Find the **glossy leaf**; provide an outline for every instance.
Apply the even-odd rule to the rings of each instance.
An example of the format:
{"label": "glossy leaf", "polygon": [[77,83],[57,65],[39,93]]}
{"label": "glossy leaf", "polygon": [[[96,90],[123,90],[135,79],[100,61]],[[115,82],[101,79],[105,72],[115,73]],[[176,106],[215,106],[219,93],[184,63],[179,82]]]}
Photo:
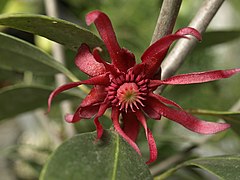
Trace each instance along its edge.
{"label": "glossy leaf", "polygon": [[173,174],[174,172],[183,167],[190,166],[194,166],[202,169],[205,170],[214,175],[219,179],[226,180],[239,180],[240,178],[240,155],[234,155],[230,156],[222,156],[208,157],[195,159],[187,161],[179,165],[178,166],[167,171],[161,175],[153,179],[157,180],[161,180],[166,178]]}
{"label": "glossy leaf", "polygon": [[95,46],[103,47],[102,41],[95,35],[91,32],[77,25],[67,21],[55,18],[42,15],[30,14],[7,14],[3,15],[0,15],[0,25],[2,25],[21,30],[25,31],[45,37],[51,40],[59,43],[73,50],[77,50],[79,46],[83,43],[87,44],[92,48],[97,47]]}
{"label": "glossy leaf", "polygon": [[215,111],[200,109],[193,109],[188,111],[192,114],[204,115],[209,116],[214,116],[220,118],[224,120],[228,123],[231,124],[231,127],[235,133],[236,132],[239,136],[240,134],[240,130],[239,132],[240,126],[240,112],[238,111],[239,112],[222,111]]}
{"label": "glossy leaf", "polygon": [[234,40],[238,38],[240,38],[240,30],[230,30],[226,31],[213,31],[207,32],[203,34],[203,41],[197,46],[196,50],[202,50],[204,48],[211,47],[209,46],[217,45],[219,44],[228,42]]}
{"label": "glossy leaf", "polygon": [[69,77],[73,77],[72,73],[67,70],[63,65],[55,61],[52,57],[31,44],[19,39],[9,35],[0,32],[0,68],[17,71],[19,72],[30,71],[36,74],[49,75],[51,75],[62,72],[63,73]]}
{"label": "glossy leaf", "polygon": [[[47,100],[49,95],[53,89],[52,89],[48,87],[37,85],[12,85],[14,86],[10,86],[0,89],[0,120],[3,119],[11,117],[27,111],[33,110],[40,107],[46,107],[47,105]],[[76,95],[72,93],[65,93],[60,95],[56,98],[55,102],[58,102],[62,100],[79,97],[79,96]]]}
{"label": "glossy leaf", "polygon": [[88,180],[96,179],[101,180],[105,180],[109,179],[114,180],[137,180],[142,179],[147,180],[152,178],[147,166],[145,163],[129,144],[126,143],[119,135],[114,132],[110,130],[104,132],[103,137],[100,141],[96,142],[96,132],[78,135],[68,140],[59,147],[52,155],[42,171],[41,175],[40,180],[64,180],[68,179],[75,180],[81,179]]}

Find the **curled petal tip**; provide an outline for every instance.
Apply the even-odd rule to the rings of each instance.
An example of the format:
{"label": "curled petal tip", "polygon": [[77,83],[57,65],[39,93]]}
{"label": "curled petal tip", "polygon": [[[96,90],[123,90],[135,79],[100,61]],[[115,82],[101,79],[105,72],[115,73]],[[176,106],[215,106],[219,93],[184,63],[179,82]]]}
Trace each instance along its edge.
{"label": "curled petal tip", "polygon": [[98,10],[93,10],[95,11],[92,11],[87,14],[85,19],[86,23],[88,26],[94,22],[99,16],[99,15],[104,14],[104,13]]}
{"label": "curled petal tip", "polygon": [[65,121],[69,123],[73,123],[72,122],[74,115],[70,114],[66,114],[65,117]]}
{"label": "curled petal tip", "polygon": [[191,35],[195,37],[198,41],[202,41],[202,37],[199,31],[191,27],[187,27],[185,28],[180,29],[174,34],[181,35]]}
{"label": "curled petal tip", "polygon": [[222,131],[226,130],[231,127],[231,125],[226,123],[215,123],[215,129],[213,124],[212,127],[214,127],[207,132],[207,131],[206,129],[206,133],[203,132],[203,134],[214,134]]}

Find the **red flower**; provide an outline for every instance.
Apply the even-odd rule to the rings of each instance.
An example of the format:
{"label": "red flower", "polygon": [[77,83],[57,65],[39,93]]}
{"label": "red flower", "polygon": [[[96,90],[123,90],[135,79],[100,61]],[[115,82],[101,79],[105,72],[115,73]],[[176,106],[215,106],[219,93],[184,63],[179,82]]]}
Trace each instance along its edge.
{"label": "red flower", "polygon": [[[119,46],[111,23],[107,15],[97,10],[87,14],[86,21],[89,26],[93,22],[99,31],[100,35],[106,46],[110,56],[112,63],[110,64],[103,60],[99,54],[100,48],[96,48],[91,52],[89,48],[86,44],[82,44],[75,59],[75,63],[80,70],[90,76],[88,80],[77,82],[73,82],[59,87],[52,92],[48,100],[49,112],[51,104],[53,98],[61,92],[80,85],[85,84],[94,85],[91,91],[82,102],[76,111],[73,115],[66,115],[66,121],[72,123],[79,121],[83,118],[86,119],[94,117],[94,121],[97,131],[97,140],[102,137],[103,129],[98,119],[108,108],[112,108],[112,113],[111,117],[115,129],[140,155],[140,151],[135,142],[139,132],[140,124],[143,126],[149,146],[150,152],[150,157],[147,163],[155,161],[157,157],[157,151],[155,142],[151,132],[147,126],[146,117],[153,119],[158,120],[163,116],[180,124],[192,131],[202,134],[212,134],[229,128],[229,124],[223,123],[207,122],[199,119],[184,111],[178,104],[159,95],[152,92],[159,86],[163,85],[190,84],[208,82],[230,77],[236,73],[240,72],[240,69],[220,70],[215,71],[201,72],[177,75],[164,80],[158,80],[159,68],[171,44],[176,40],[183,38],[188,38],[184,35],[192,35],[201,41],[201,34],[196,30],[189,27],[178,30],[175,34],[168,35],[162,38],[149,47],[143,54],[141,58],[142,62],[136,65],[134,55],[126,49]],[[123,127],[120,126],[119,119],[121,113]]]}

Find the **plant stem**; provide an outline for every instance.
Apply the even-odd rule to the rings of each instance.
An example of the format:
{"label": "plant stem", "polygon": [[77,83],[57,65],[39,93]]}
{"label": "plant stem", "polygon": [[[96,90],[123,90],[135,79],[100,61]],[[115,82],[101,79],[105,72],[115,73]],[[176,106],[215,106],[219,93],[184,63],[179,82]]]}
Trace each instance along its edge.
{"label": "plant stem", "polygon": [[156,41],[162,37],[171,33],[174,27],[179,10],[182,2],[182,0],[164,0],[162,5],[161,9],[157,22],[152,38],[151,43],[152,44]]}
{"label": "plant stem", "polygon": [[[186,57],[191,51],[193,49],[197,42],[195,39],[187,40],[182,39],[184,40],[179,40],[167,57],[165,59],[162,64],[161,69],[162,67],[162,79],[165,79],[175,74],[176,72],[180,67],[184,61]],[[214,16],[224,1],[225,0],[205,0],[202,4],[195,16],[192,20],[189,26],[194,28],[198,30],[201,34],[202,33],[204,32]],[[199,146],[201,145],[199,143],[198,145],[194,145],[179,153],[154,166],[153,165],[150,169],[150,170],[153,176],[159,173],[180,161],[184,160],[187,156],[191,154],[194,149]],[[160,86],[156,91],[157,93],[161,94],[164,89],[165,86]],[[211,138],[206,138],[205,142],[209,140]],[[240,105],[239,101],[238,104]]]}
{"label": "plant stem", "polygon": [[[57,43],[54,43],[52,46],[52,51],[54,59],[63,64],[65,64],[64,58],[65,60],[65,55],[64,51],[63,46]],[[51,1],[44,0],[45,8],[46,8],[46,12],[48,16],[57,17],[59,17],[57,2],[56,0],[49,0]],[[68,138],[72,137],[75,133],[75,130],[72,124],[67,124],[64,120],[63,124],[63,128],[64,132],[67,137]],[[63,115],[72,111],[71,105],[69,101],[65,101],[60,104],[62,115]],[[63,74],[59,74],[55,76],[56,82],[58,87],[59,86],[66,83],[67,82],[66,78]]]}
{"label": "plant stem", "polygon": [[[191,52],[197,43],[197,40],[193,39],[189,40],[187,40],[181,39],[183,40],[179,40],[172,50],[165,59],[162,64],[162,79],[165,79],[175,74],[176,72],[180,67],[183,63],[188,54]],[[225,0],[205,0],[202,4],[200,8],[195,16],[190,23],[189,26],[194,28],[198,30],[201,33],[205,32],[205,31],[207,27],[218,10],[224,1]],[[161,86],[158,90],[159,91],[156,92],[161,93],[165,86]]]}

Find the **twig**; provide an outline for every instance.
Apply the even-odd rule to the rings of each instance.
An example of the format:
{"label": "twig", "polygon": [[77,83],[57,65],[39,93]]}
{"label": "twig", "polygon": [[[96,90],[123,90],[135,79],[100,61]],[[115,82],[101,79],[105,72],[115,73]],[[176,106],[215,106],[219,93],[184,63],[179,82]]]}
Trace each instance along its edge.
{"label": "twig", "polygon": [[[194,39],[188,40],[181,39],[183,40],[179,40],[175,46],[165,59],[161,66],[162,68],[162,79],[165,79],[175,74],[176,72],[180,67],[184,61],[187,55],[190,53],[197,43],[198,42]],[[194,28],[198,30],[201,34],[204,32],[214,16],[224,1],[225,0],[205,0],[197,13],[189,25],[189,26]],[[164,87],[165,86],[163,86],[159,88],[157,92],[161,93]]]}
{"label": "twig", "polygon": [[171,34],[172,30],[173,30],[178,13],[182,2],[182,0],[164,0],[162,6],[157,22],[154,32],[152,37],[151,44],[153,43],[162,37],[166,35]]}
{"label": "twig", "polygon": [[[49,0],[51,1],[44,0],[45,8],[46,8],[46,12],[48,16],[57,17],[59,17],[57,2],[56,0]],[[64,60],[65,58],[64,50],[62,45],[55,43],[52,46],[52,51],[54,59],[63,64],[65,64]],[[72,124],[68,124],[64,121],[63,125],[65,134],[68,138],[73,136],[75,134],[75,130]],[[65,101],[60,104],[62,114],[64,117],[64,114],[71,112],[72,109],[69,101]],[[61,74],[57,74],[55,78],[56,80],[57,86],[59,86],[66,83],[67,81],[65,76]]]}

